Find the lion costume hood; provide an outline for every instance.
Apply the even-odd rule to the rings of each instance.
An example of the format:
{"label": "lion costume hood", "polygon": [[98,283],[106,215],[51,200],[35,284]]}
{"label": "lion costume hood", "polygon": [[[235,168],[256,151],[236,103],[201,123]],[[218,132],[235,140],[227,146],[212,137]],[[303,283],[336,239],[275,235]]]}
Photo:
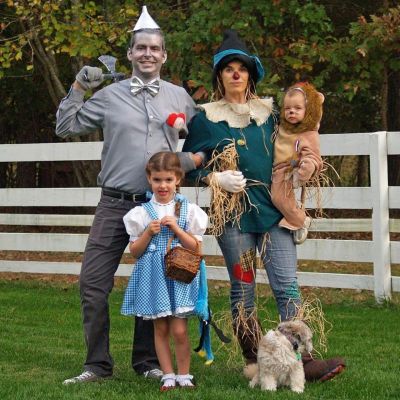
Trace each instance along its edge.
{"label": "lion costume hood", "polygon": [[308,131],[313,131],[318,130],[319,124],[321,120],[323,111],[322,110],[322,105],[324,101],[324,97],[322,93],[318,92],[313,85],[307,82],[298,82],[289,88],[286,93],[296,90],[304,94],[306,102],[306,110],[304,119],[299,124],[292,124],[288,122],[283,118],[284,112],[284,105],[282,100],[281,115],[281,120],[280,125],[286,131],[292,133],[302,133]]}

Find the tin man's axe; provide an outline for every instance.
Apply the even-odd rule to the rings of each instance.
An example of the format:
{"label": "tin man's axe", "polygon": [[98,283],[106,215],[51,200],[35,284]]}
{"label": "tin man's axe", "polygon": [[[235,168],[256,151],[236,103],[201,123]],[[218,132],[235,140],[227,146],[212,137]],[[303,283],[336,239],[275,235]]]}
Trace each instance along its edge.
{"label": "tin man's axe", "polygon": [[115,82],[117,82],[125,78],[125,74],[120,72],[116,72],[115,69],[115,65],[117,60],[115,57],[108,55],[102,55],[97,59],[105,66],[109,72],[110,73],[107,73],[103,74],[103,78],[106,79],[111,79]]}

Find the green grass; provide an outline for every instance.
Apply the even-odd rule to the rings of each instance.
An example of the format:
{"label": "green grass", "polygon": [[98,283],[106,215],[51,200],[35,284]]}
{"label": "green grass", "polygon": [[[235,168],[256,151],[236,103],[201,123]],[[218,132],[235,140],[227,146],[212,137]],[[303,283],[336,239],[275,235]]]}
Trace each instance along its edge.
{"label": "green grass", "polygon": [[[194,391],[178,391],[159,393],[159,383],[135,376],[130,367],[132,332],[132,320],[118,313],[124,291],[117,286],[110,299],[112,324],[111,349],[115,362],[114,378],[101,383],[67,386],[60,384],[64,379],[81,372],[85,352],[83,341],[78,291],[75,283],[16,280],[9,281],[0,280],[0,400],[91,399],[101,400],[146,399],[244,399],[360,399],[367,400],[400,399],[399,373],[400,335],[400,305],[395,303],[378,306],[370,299],[359,303],[353,301],[351,297],[342,296],[340,301],[324,302],[323,306],[326,317],[333,325],[333,330],[329,336],[329,352],[324,357],[341,355],[346,357],[348,366],[345,372],[334,380],[324,383],[307,384],[304,394],[297,395],[284,388],[275,393],[264,393],[257,389],[248,389],[248,383],[241,373],[241,364],[234,365],[228,363],[230,347],[220,349],[214,335],[214,347],[216,359],[213,365],[206,367],[197,355],[193,355],[192,372],[196,377],[199,387]],[[214,311],[228,310],[227,288],[218,291],[219,297],[214,290],[210,301]],[[272,316],[276,315],[275,303],[270,299],[265,300],[265,313]],[[197,324],[193,320],[190,327],[193,346],[197,345]],[[225,333],[230,333],[230,327],[224,326]]]}

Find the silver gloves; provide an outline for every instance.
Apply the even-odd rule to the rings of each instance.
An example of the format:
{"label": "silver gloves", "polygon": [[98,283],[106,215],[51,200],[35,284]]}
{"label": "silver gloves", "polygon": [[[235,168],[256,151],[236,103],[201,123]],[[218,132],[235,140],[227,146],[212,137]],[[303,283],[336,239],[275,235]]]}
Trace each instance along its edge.
{"label": "silver gloves", "polygon": [[84,90],[87,90],[95,88],[101,84],[104,81],[102,69],[98,68],[99,67],[84,66],[79,72],[76,76],[76,80]]}

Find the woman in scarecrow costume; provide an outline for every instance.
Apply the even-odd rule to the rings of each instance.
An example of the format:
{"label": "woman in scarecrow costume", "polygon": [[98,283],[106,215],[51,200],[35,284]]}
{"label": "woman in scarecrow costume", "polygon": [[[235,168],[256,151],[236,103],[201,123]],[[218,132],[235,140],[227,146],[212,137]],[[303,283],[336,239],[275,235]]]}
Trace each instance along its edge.
{"label": "woman in scarecrow costume", "polygon": [[[270,192],[273,163],[273,134],[278,124],[273,112],[273,99],[260,99],[255,93],[256,85],[264,76],[264,70],[258,57],[251,55],[235,31],[229,30],[224,33],[223,41],[214,55],[213,82],[215,101],[201,106],[201,111],[192,119],[183,151],[204,152],[210,161],[207,165],[188,174],[193,179],[201,180],[210,186],[212,194],[209,214],[213,232],[216,236],[225,260],[231,283],[230,298],[233,328],[241,347],[246,365],[257,362],[257,350],[262,331],[256,313],[255,300],[256,250],[258,250],[276,300],[281,320],[287,320],[295,317],[301,301],[296,273],[297,267],[296,248],[289,230],[279,227],[282,215],[271,201]],[[342,359],[324,361],[314,360],[307,354],[305,367],[307,380],[326,380],[340,372],[345,365]]]}

